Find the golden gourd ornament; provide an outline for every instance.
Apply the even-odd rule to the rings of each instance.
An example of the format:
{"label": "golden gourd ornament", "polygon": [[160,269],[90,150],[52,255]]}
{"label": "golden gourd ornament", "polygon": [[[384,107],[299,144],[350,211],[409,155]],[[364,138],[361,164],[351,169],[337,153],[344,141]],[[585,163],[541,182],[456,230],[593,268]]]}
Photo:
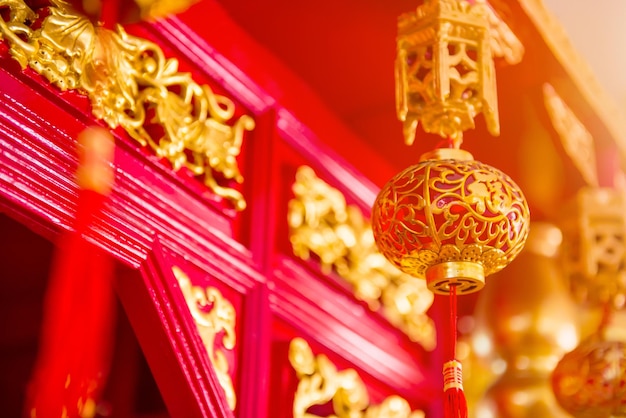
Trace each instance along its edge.
{"label": "golden gourd ornament", "polygon": [[467,418],[467,406],[463,391],[461,363],[455,359],[456,343],[456,296],[481,290],[485,283],[485,277],[504,268],[520,253],[528,236],[530,217],[528,205],[519,187],[503,172],[475,160],[469,152],[460,149],[463,131],[474,127],[474,117],[482,111],[490,132],[495,135],[499,134],[494,68],[490,44],[486,5],[483,1],[447,0],[427,0],[415,11],[399,17],[396,68],[397,115],[404,125],[405,142],[411,145],[419,122],[425,131],[447,138],[447,146],[422,155],[419,162],[396,175],[381,190],[372,208],[372,227],[378,248],[385,257],[404,272],[426,281],[433,293],[450,295],[450,323],[452,338],[448,348],[450,360],[444,364],[445,418]]}

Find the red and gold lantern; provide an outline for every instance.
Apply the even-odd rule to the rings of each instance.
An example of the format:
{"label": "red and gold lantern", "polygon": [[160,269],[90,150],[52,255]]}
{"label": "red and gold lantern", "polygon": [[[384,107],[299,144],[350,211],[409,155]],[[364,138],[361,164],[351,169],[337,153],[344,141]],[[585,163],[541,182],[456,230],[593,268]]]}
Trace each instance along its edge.
{"label": "red and gold lantern", "polygon": [[525,198],[516,184],[505,173],[474,160],[470,153],[459,149],[464,131],[474,127],[474,116],[483,112],[490,133],[499,134],[495,77],[490,43],[487,5],[483,1],[451,0],[426,0],[415,12],[399,16],[396,68],[397,113],[404,126],[405,143],[411,145],[419,122],[427,133],[437,134],[448,140],[450,148],[440,148],[422,156],[420,162],[398,174],[383,187],[373,207],[372,226],[376,242],[382,254],[403,271],[417,278],[426,279],[429,288],[435,293],[451,295],[451,333],[450,360],[444,366],[444,389],[446,397],[445,417],[467,417],[467,408],[462,386],[461,363],[454,359],[456,348],[456,295],[479,291],[485,285],[485,277],[502,269],[520,253],[528,235],[530,213]]}
{"label": "red and gold lantern", "polygon": [[467,413],[462,388],[461,363],[455,360],[456,318],[456,295],[479,291],[485,285],[485,277],[504,268],[521,252],[529,232],[530,215],[528,205],[519,187],[504,173],[492,167],[474,160],[469,152],[451,148],[436,150],[422,156],[420,163],[408,168],[391,179],[381,190],[373,207],[372,222],[375,239],[382,254],[403,271],[415,277],[426,279],[429,288],[433,293],[451,295],[451,330],[453,343],[449,350],[452,359],[444,365],[444,389],[448,398],[445,416],[465,417]]}
{"label": "red and gold lantern", "polygon": [[480,290],[484,285],[486,276],[499,271],[511,262],[521,251],[528,235],[529,211],[526,201],[519,187],[503,172],[473,159],[469,152],[458,149],[438,149],[422,156],[421,162],[408,168],[396,176],[383,187],[373,207],[373,229],[379,249],[390,261],[403,271],[413,276],[425,278],[433,293],[448,294],[453,285],[457,294],[466,294]]}
{"label": "red and gold lantern", "polygon": [[626,416],[626,343],[621,341],[607,340],[598,333],[582,343],[574,350],[564,356],[555,369],[552,376],[552,385],[555,396],[561,406],[575,418],[598,418],[621,417]]}

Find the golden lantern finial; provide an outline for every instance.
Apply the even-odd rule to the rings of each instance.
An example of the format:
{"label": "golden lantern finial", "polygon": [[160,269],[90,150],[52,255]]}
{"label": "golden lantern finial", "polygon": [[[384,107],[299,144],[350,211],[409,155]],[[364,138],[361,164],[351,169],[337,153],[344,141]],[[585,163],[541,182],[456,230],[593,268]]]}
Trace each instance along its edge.
{"label": "golden lantern finial", "polygon": [[456,148],[461,144],[463,131],[474,128],[474,117],[482,112],[491,135],[499,135],[499,125],[495,79],[495,73],[490,44],[488,10],[484,1],[448,0],[427,0],[414,12],[404,14],[399,17],[397,46],[396,77],[397,113],[404,126],[405,141],[409,146],[413,143],[418,123],[422,124],[424,131],[452,139]]}

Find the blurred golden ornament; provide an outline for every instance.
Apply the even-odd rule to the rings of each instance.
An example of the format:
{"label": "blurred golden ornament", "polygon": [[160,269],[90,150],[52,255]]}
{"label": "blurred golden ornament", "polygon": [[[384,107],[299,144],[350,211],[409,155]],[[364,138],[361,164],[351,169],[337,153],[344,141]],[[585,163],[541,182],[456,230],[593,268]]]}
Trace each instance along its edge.
{"label": "blurred golden ornament", "polygon": [[142,18],[160,18],[175,14],[181,13],[200,0],[134,0],[140,9]]}
{"label": "blurred golden ornament", "polygon": [[185,272],[175,266],[172,270],[177,280],[199,334],[206,349],[209,360],[213,366],[220,385],[223,389],[228,404],[231,410],[235,409],[237,400],[233,382],[229,372],[230,365],[226,356],[220,347],[226,350],[234,350],[236,342],[236,312],[231,302],[223,297],[222,293],[215,287],[206,287],[194,286]]}
{"label": "blurred golden ornament", "polygon": [[[200,0],[135,0],[133,1],[121,1],[105,5],[116,8],[112,11],[116,14],[116,22],[111,22],[123,24],[132,23],[141,19],[146,20],[163,18],[183,12]],[[80,7],[79,8],[94,21],[100,21],[102,17],[103,4],[112,0],[84,0],[80,1],[74,0],[55,0],[58,1],[66,1]]]}
{"label": "blurred golden ornament", "polygon": [[409,168],[398,174],[383,187],[373,207],[372,218],[374,237],[381,252],[395,265],[406,273],[419,278],[426,278],[429,287],[433,292],[448,295],[451,285],[455,286],[458,294],[470,293],[482,289],[485,276],[501,270],[513,260],[523,248],[528,234],[530,213],[525,199],[520,189],[507,175],[492,167],[474,160],[470,153],[456,149],[439,149],[422,156],[420,163]]}
{"label": "blurred golden ornament", "polygon": [[551,85],[546,83],[543,87],[544,102],[554,128],[560,138],[566,152],[588,185],[594,187],[598,187],[599,183],[596,164],[596,157],[594,140],[591,134],[580,120],[576,116],[563,99],[559,96]]}
{"label": "blurred golden ornament", "polygon": [[[608,331],[606,323],[595,333],[584,341],[575,349],[563,357],[554,371],[552,378],[553,390],[561,406],[576,418],[595,418],[626,417],[626,339],[613,339]],[[619,325],[623,333],[624,324]]]}
{"label": "blurred golden ornament", "polygon": [[609,188],[595,188],[587,187],[579,191],[574,202],[563,212],[562,223],[565,236],[564,257],[566,272],[570,281],[573,293],[578,300],[593,306],[603,306],[608,303],[615,308],[622,308],[626,301],[626,195],[623,191]]}
{"label": "blurred golden ornament", "polygon": [[527,245],[516,261],[503,273],[493,278],[489,285],[480,295],[475,312],[477,325],[472,337],[474,351],[500,371],[505,371],[492,385],[478,404],[476,411],[477,417],[518,418],[564,418],[569,416],[557,405],[550,383],[550,375],[563,354],[575,347],[578,341],[576,306],[569,296],[563,275],[559,268],[557,254],[562,238],[561,232],[554,225],[543,223],[533,223]]}

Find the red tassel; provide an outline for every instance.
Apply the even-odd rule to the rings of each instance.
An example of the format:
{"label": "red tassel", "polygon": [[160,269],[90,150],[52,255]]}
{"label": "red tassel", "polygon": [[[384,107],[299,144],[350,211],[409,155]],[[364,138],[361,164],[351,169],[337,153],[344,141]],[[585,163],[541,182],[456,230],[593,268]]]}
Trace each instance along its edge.
{"label": "red tassel", "polygon": [[29,389],[28,416],[40,418],[52,417],[85,418],[94,416],[98,397],[102,389],[107,372],[113,319],[114,297],[110,279],[112,274],[112,260],[98,248],[86,241],[85,237],[98,214],[102,211],[113,181],[113,171],[110,165],[113,155],[113,139],[106,130],[90,128],[78,136],[82,146],[77,181],[81,187],[72,231],[62,235],[58,244],[45,301],[42,334],[37,362]]}
{"label": "red tassel", "polygon": [[452,360],[444,364],[443,372],[444,376],[444,389],[445,395],[444,418],[468,418],[468,413],[467,404],[463,389],[462,380],[462,368],[461,363],[456,360]]}
{"label": "red tassel", "polygon": [[[455,359],[445,363],[443,368],[445,400],[444,409],[444,418],[468,418],[467,402],[463,390],[462,367],[460,362]],[[450,309],[451,335],[450,354],[453,359],[456,355],[456,349],[457,331],[456,327],[457,321],[457,298],[455,285],[450,285]]]}

